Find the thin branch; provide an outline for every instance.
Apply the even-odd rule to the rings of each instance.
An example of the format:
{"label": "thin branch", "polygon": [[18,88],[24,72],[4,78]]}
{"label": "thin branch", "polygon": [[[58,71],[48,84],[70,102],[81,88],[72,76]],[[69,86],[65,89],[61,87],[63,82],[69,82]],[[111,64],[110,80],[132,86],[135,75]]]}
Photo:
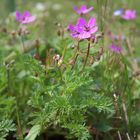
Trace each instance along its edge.
{"label": "thin branch", "polygon": [[[130,41],[129,38],[126,38],[126,43],[130,53],[133,58],[135,53],[133,46],[132,48],[132,46]],[[139,69],[138,62],[136,58],[134,58],[133,61],[132,66],[134,70],[134,73],[138,71],[139,71]]]}
{"label": "thin branch", "polygon": [[130,140],[131,140],[129,135],[130,134],[126,133],[127,139]]}
{"label": "thin branch", "polygon": [[120,132],[121,131],[117,131],[117,132],[119,139],[119,140],[123,140],[122,139]]}

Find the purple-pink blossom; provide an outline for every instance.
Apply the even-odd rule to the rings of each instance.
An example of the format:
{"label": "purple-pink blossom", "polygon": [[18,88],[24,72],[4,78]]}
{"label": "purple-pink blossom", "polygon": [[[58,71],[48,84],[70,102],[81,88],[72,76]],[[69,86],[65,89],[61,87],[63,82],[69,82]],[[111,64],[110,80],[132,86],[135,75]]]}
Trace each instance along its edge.
{"label": "purple-pink blossom", "polygon": [[36,17],[31,15],[30,12],[26,11],[22,14],[18,11],[16,11],[16,20],[22,24],[27,24],[32,22],[35,21]]}
{"label": "purple-pink blossom", "polygon": [[117,35],[113,34],[110,30],[108,33],[108,35],[112,41],[118,40],[116,41],[123,40],[127,37],[124,35]]}
{"label": "purple-pink blossom", "polygon": [[79,15],[83,15],[89,13],[92,9],[93,11],[93,7],[87,8],[88,7],[84,5],[79,8],[77,7],[74,7],[74,9]]}
{"label": "purple-pink blossom", "polygon": [[123,19],[128,20],[134,20],[136,17],[136,11],[134,10],[129,9],[127,10],[126,10],[122,16]]}
{"label": "purple-pink blossom", "polygon": [[71,33],[71,36],[75,38],[80,40],[85,39],[86,39],[90,38],[94,36],[94,32],[95,34],[98,30],[98,26],[96,24],[96,18],[91,18],[88,22],[83,18],[79,18],[76,25],[71,25],[70,23],[69,28],[69,29]]}
{"label": "purple-pink blossom", "polygon": [[113,44],[109,46],[110,51],[120,54],[118,53],[121,53],[123,49],[121,48],[123,47]]}

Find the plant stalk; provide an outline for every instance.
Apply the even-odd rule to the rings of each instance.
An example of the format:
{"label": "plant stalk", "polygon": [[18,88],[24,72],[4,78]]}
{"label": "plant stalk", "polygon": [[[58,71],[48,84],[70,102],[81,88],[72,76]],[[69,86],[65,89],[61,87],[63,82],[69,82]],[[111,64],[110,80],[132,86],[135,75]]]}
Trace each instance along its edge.
{"label": "plant stalk", "polygon": [[74,60],[73,65],[71,69],[73,69],[75,66],[77,59],[79,55],[79,47],[80,41],[78,41],[77,46],[77,47]]}
{"label": "plant stalk", "polygon": [[87,63],[88,57],[89,57],[90,49],[90,43],[91,43],[89,39],[88,46],[86,57],[83,67],[82,72],[84,70]]}

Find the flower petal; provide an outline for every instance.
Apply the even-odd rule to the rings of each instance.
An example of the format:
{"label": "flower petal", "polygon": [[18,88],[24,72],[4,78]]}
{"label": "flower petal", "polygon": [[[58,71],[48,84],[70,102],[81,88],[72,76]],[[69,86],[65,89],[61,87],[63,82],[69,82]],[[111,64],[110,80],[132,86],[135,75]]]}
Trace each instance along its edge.
{"label": "flower petal", "polygon": [[82,11],[87,9],[87,6],[84,5],[80,7],[81,12]]}
{"label": "flower petal", "polygon": [[35,16],[31,16],[31,17],[24,18],[26,19],[22,21],[22,24],[27,24],[32,22],[35,21],[36,17]]}
{"label": "flower petal", "polygon": [[75,26],[71,24],[68,26],[68,29],[73,32],[75,31]]}
{"label": "flower petal", "polygon": [[96,18],[90,18],[89,23],[88,21],[88,26],[91,28],[95,26],[96,22]]}
{"label": "flower petal", "polygon": [[92,34],[98,31],[98,26],[94,26],[96,27],[93,27],[90,31],[91,35]]}
{"label": "flower petal", "polygon": [[83,11],[83,14],[87,14],[89,12],[93,10],[93,7],[91,7]]}
{"label": "flower petal", "polygon": [[83,27],[87,24],[85,19],[83,18],[79,18],[77,23],[76,26],[78,26]]}
{"label": "flower petal", "polygon": [[22,18],[29,17],[30,16],[30,12],[29,11],[25,11],[22,16],[24,17]]}
{"label": "flower petal", "polygon": [[83,33],[79,34],[79,39],[86,39],[91,37],[91,34],[88,32],[81,32]]}
{"label": "flower petal", "polygon": [[19,11],[16,11],[16,20],[19,21],[21,17],[21,15]]}

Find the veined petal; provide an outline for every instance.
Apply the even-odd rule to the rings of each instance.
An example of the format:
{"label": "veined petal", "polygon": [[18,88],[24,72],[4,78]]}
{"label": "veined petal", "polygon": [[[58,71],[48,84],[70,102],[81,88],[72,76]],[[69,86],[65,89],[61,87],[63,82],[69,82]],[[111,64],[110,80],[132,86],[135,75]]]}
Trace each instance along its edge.
{"label": "veined petal", "polygon": [[24,17],[22,18],[26,17],[29,17],[30,16],[30,12],[29,11],[25,11],[22,16]]}
{"label": "veined petal", "polygon": [[87,9],[87,6],[84,5],[80,7],[81,12],[82,11]]}
{"label": "veined petal", "polygon": [[94,26],[96,27],[93,27],[90,31],[91,35],[92,34],[98,31],[98,26]]}
{"label": "veined petal", "polygon": [[79,26],[76,26],[75,28],[77,32],[81,33],[82,31],[83,33],[83,27]]}
{"label": "veined petal", "polygon": [[88,32],[81,32],[83,33],[79,34],[79,38],[82,39],[86,39],[91,37],[91,34]]}
{"label": "veined petal", "polygon": [[75,30],[75,26],[71,24],[70,24],[68,28],[70,31],[74,32]]}
{"label": "veined petal", "polygon": [[18,20],[19,21],[21,17],[21,15],[19,11],[16,11],[16,20]]}
{"label": "veined petal", "polygon": [[93,28],[91,27],[95,26],[96,22],[96,18],[90,18],[90,19],[88,23],[88,27]]}
{"label": "veined petal", "polygon": [[82,27],[83,27],[87,24],[85,19],[83,18],[79,18],[77,24],[75,25]]}
{"label": "veined petal", "polygon": [[83,14],[85,14],[93,10],[93,7],[91,7],[83,11]]}
{"label": "veined petal", "polygon": [[26,19],[22,21],[22,24],[27,24],[32,22],[35,21],[36,17],[35,16],[31,16],[31,17],[24,18]]}

